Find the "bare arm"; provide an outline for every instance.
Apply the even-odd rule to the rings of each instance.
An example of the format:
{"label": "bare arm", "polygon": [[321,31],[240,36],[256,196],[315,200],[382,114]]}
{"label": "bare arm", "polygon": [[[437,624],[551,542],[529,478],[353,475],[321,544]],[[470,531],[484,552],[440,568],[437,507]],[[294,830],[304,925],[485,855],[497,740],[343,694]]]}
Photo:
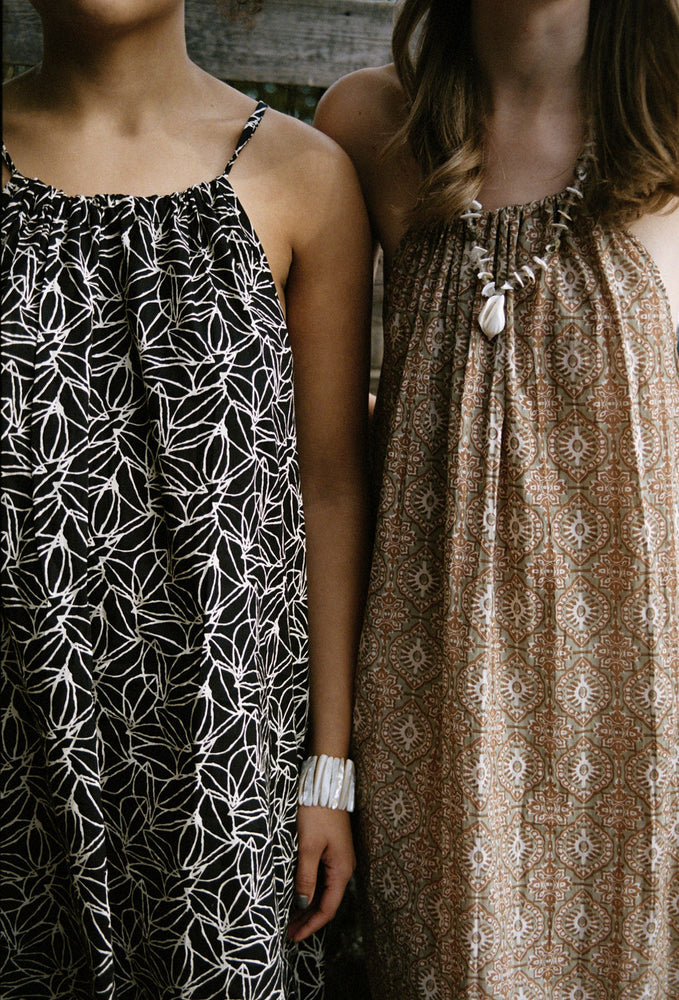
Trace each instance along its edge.
{"label": "bare arm", "polygon": [[675,329],[679,322],[679,199],[676,199],[669,212],[658,213],[645,215],[634,223],[630,229],[644,245],[655,261],[668,294]]}
{"label": "bare arm", "polygon": [[[358,184],[346,156],[324,139],[325,152],[318,169],[325,178],[314,194],[307,178],[307,208],[301,233],[295,245],[286,289],[287,317],[294,357],[296,417],[307,540],[312,737],[312,753],[346,758],[349,751],[354,667],[362,615],[368,557],[366,458],[366,400],[369,359],[370,289],[371,266],[369,228]],[[355,863],[348,814],[336,810],[301,807],[298,814],[299,850],[296,892],[313,900],[319,863],[324,867],[324,889],[311,907],[292,922],[291,933],[299,941],[324,925],[335,913]]]}
{"label": "bare arm", "polygon": [[402,125],[406,111],[402,91],[392,65],[360,70],[341,79],[326,92],[319,103],[314,122],[316,128],[330,136],[347,152],[357,171],[368,210],[375,244],[384,250],[385,276],[389,273],[393,253],[406,228],[419,186],[420,176],[413,158],[406,148],[392,146],[392,139]]}

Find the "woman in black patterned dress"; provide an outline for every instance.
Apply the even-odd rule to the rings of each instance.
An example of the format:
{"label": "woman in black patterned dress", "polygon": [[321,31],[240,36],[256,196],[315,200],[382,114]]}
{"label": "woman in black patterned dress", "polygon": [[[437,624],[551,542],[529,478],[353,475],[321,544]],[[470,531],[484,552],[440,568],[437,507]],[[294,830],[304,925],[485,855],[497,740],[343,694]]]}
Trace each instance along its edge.
{"label": "woman in black patterned dress", "polygon": [[370,264],[366,221],[353,169],[334,143],[208,76],[186,57],[182,0],[39,0],[44,36],[43,63],[5,87],[3,168],[2,579],[2,785],[7,817],[2,844],[2,995],[8,1000],[47,998],[307,1000],[321,993],[317,931],[334,914],[354,864],[347,811],[297,804],[297,784],[311,691],[310,753],[347,756],[352,674],[364,568],[363,424]]}

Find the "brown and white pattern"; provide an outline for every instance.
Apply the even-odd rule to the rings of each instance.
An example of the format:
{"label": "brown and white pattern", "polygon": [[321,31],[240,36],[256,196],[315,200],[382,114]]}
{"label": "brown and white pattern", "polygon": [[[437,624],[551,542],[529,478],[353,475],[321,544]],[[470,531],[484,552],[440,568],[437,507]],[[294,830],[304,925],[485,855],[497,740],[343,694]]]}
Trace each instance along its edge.
{"label": "brown and white pattern", "polygon": [[[385,293],[385,358],[376,415],[379,504],[376,543],[358,681],[356,747],[371,929],[374,996],[384,1000],[676,1000],[679,992],[679,384],[674,333],[661,280],[643,248],[629,235],[580,223],[568,233],[539,283],[510,297],[506,330],[489,342],[474,321],[482,301],[463,224],[406,234]],[[496,247],[499,267],[518,268],[543,244],[558,201],[550,199],[485,215],[483,244]]]}

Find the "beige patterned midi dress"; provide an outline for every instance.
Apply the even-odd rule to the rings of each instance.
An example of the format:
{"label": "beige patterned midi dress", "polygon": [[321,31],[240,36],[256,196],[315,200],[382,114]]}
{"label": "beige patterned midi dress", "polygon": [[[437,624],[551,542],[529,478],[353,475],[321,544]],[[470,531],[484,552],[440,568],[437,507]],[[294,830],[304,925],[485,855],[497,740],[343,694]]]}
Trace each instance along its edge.
{"label": "beige patterned midi dress", "polygon": [[[469,255],[473,241],[463,222],[405,234],[385,294],[385,357],[376,418],[379,501],[375,548],[357,686],[355,750],[359,768],[362,849],[373,951],[369,959],[374,1000],[678,1000],[679,985],[679,374],[666,292],[648,253],[630,233],[595,226],[580,216],[537,281],[508,296],[506,329],[491,341],[477,327],[482,288]],[[476,238],[492,250],[499,279],[540,255],[550,238],[559,197],[483,215]]]}

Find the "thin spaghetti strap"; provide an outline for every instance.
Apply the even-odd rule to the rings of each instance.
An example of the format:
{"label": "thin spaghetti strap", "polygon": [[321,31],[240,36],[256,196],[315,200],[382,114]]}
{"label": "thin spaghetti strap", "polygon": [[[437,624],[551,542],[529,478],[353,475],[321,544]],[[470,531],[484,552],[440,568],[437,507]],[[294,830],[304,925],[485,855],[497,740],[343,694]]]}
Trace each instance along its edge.
{"label": "thin spaghetti strap", "polygon": [[225,175],[229,173],[238,156],[258,127],[268,106],[265,102],[259,101],[256,107],[247,120],[245,124],[232,156],[225,169]]}
{"label": "thin spaghetti strap", "polygon": [[12,175],[18,172],[7,149],[3,140],[1,147],[1,155],[2,161],[8,169]]}

